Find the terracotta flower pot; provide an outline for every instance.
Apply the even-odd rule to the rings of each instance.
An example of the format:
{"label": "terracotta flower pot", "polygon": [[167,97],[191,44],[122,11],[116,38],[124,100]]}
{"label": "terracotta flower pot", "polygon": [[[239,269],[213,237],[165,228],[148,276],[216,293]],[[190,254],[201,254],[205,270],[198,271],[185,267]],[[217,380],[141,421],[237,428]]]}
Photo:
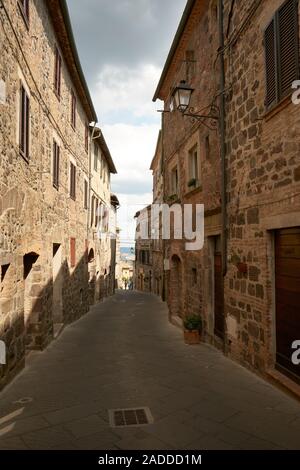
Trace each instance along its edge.
{"label": "terracotta flower pot", "polygon": [[199,344],[200,342],[200,332],[197,330],[186,330],[185,328],[184,333],[184,339],[186,344],[191,345]]}

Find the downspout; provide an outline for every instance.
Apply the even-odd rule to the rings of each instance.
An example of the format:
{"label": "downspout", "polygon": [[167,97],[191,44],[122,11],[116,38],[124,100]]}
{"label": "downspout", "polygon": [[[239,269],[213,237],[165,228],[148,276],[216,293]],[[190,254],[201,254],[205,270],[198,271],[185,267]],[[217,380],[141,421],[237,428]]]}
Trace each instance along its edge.
{"label": "downspout", "polygon": [[92,163],[91,161],[92,157],[92,145],[96,127],[97,123],[95,120],[92,132],[90,138],[89,152],[88,173],[88,205],[87,226],[87,242],[89,242],[90,225],[91,207],[91,185],[92,175],[91,171]]}
{"label": "downspout", "polygon": [[223,277],[225,277],[227,273],[227,197],[226,190],[227,186],[226,169],[226,131],[225,120],[226,116],[225,107],[225,76],[224,53],[224,9],[223,0],[219,0],[219,45],[220,67],[220,118],[220,142],[221,164],[221,174],[222,182],[221,180],[222,218],[222,265]]}

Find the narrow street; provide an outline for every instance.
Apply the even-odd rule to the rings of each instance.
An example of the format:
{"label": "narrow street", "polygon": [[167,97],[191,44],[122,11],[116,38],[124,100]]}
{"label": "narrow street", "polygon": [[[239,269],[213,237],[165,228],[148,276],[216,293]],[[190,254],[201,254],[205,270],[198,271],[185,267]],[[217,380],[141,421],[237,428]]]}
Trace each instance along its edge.
{"label": "narrow street", "polygon": [[[300,449],[300,404],[237,365],[209,346],[186,346],[178,329],[168,323],[166,306],[154,296],[132,292],[123,292],[93,308],[89,314],[76,323],[66,328],[59,338],[44,352],[31,353],[27,367],[1,395],[0,434],[0,449],[213,449]],[[114,428],[110,426],[108,410],[112,409],[149,407],[154,423],[140,427]]]}

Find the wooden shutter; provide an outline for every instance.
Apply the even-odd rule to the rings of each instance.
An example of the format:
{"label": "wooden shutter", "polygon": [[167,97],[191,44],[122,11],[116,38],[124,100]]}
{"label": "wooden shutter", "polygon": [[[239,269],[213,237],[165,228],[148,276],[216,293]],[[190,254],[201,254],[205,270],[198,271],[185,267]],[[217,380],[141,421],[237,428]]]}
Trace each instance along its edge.
{"label": "wooden shutter", "polygon": [[278,24],[278,44],[279,66],[278,74],[279,76],[279,92],[280,98],[282,98],[291,92],[292,81],[299,79],[299,61],[298,57],[299,53],[298,38],[298,0],[287,0],[278,11],[278,16],[277,20]]}
{"label": "wooden shutter", "polygon": [[266,74],[266,98],[265,103],[267,108],[273,105],[277,100],[277,66],[276,53],[275,30],[275,20],[273,19],[265,31],[265,52]]}
{"label": "wooden shutter", "polygon": [[70,238],[70,264],[72,268],[76,266],[76,239],[74,238]]}

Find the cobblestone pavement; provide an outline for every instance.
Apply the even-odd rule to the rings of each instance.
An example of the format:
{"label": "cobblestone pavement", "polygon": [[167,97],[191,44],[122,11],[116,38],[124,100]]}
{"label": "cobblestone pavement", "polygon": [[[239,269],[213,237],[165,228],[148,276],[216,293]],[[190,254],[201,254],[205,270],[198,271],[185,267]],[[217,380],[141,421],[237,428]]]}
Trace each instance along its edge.
{"label": "cobblestone pavement", "polygon": [[[224,357],[221,353],[206,345],[185,346],[180,330],[168,323],[166,306],[154,296],[132,292],[123,292],[93,308],[89,314],[76,323],[66,328],[58,339],[43,353],[32,353],[29,357],[27,367],[0,396],[0,449],[168,449],[300,449],[300,404],[275,388]],[[108,410],[112,409],[149,407],[154,419],[153,424],[141,427],[125,428],[110,428]]]}

